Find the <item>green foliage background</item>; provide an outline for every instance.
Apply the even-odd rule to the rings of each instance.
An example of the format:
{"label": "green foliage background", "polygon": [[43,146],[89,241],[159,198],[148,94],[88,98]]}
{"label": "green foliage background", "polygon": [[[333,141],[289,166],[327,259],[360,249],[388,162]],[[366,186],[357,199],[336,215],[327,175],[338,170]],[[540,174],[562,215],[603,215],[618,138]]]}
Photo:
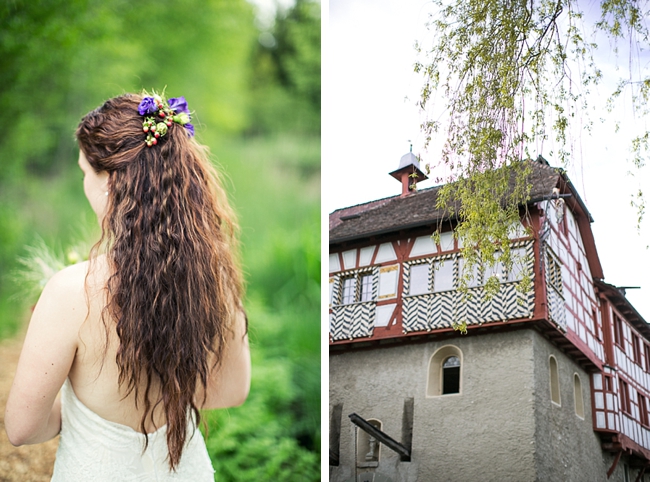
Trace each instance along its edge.
{"label": "green foliage background", "polygon": [[274,25],[265,33],[256,26],[254,7],[242,0],[178,0],[174,2],[113,0],[12,0],[0,7],[0,154],[0,338],[13,336],[25,326],[33,300],[26,298],[13,278],[19,256],[40,238],[59,251],[81,239],[97,237],[96,221],[84,197],[73,133],[80,118],[108,98],[124,92],[165,88],[169,96],[184,95],[195,114],[198,141],[209,145],[240,218],[243,262],[248,286],[246,305],[249,315],[254,378],[249,399],[242,407],[206,413],[209,424],[208,448],[216,470],[216,481],[301,481],[320,480],[320,361],[319,344],[320,214],[320,4],[305,0],[298,0],[292,8],[277,13]]}

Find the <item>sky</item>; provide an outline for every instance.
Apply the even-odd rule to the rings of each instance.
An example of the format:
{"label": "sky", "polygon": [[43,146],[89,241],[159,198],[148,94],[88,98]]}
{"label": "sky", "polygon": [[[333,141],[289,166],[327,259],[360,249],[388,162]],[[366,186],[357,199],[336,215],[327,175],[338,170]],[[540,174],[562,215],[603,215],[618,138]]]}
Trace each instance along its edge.
{"label": "sky", "polygon": [[[431,2],[420,0],[332,0],[328,2],[323,49],[323,135],[322,139],[323,211],[325,215],[335,209],[399,194],[402,186],[387,173],[398,168],[400,158],[409,151],[409,146],[427,162],[433,162],[443,139],[435,139],[427,153],[423,148],[423,138],[419,126],[423,119],[416,105],[423,79],[412,71],[417,58],[414,46],[417,40],[424,45],[434,39],[425,26],[429,13],[434,11]],[[646,219],[639,234],[636,227],[636,212],[630,205],[632,194],[643,188],[650,205],[650,165],[633,177],[628,174],[629,132],[641,123],[623,100],[612,115],[604,110],[603,100],[614,84],[607,82],[594,93],[589,105],[595,108],[594,119],[605,118],[606,124],[595,123],[592,137],[580,134],[573,139],[573,161],[568,170],[569,177],[587,206],[594,220],[592,227],[606,282],[618,286],[641,286],[639,290],[627,290],[627,298],[646,320],[650,320],[650,219]],[[626,56],[617,61],[608,42],[603,42],[596,58],[608,78],[624,75],[622,70],[616,71],[616,63],[626,66]],[[612,120],[616,116],[621,119],[621,130],[615,136]],[[417,185],[419,189],[434,186],[430,179]],[[551,165],[558,165],[553,159],[546,157]]]}

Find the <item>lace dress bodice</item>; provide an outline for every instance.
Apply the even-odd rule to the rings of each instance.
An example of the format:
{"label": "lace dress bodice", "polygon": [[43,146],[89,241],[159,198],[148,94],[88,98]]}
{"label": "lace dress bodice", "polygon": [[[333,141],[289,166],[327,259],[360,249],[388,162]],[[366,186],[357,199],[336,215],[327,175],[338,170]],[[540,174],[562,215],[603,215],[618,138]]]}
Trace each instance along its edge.
{"label": "lace dress bodice", "polygon": [[147,449],[143,452],[144,444],[144,435],[127,426],[104,419],[85,406],[76,396],[68,379],[62,387],[61,398],[62,423],[60,439],[53,473],[52,482],[131,482],[152,482],[175,481],[210,482],[214,480],[213,470],[202,435],[198,429],[194,429],[194,424],[189,424],[187,441],[179,464],[175,473],[170,471],[167,459],[166,425],[148,435],[149,440]]}

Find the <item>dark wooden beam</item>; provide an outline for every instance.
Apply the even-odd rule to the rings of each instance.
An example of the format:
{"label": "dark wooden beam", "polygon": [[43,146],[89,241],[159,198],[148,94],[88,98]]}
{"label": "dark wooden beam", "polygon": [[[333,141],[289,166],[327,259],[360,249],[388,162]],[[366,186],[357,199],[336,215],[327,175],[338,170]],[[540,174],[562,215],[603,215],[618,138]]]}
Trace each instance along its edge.
{"label": "dark wooden beam", "polygon": [[348,415],[352,423],[353,423],[370,435],[404,458],[410,458],[410,450],[409,450],[401,444],[385,433],[377,428],[355,413]]}
{"label": "dark wooden beam", "polygon": [[640,472],[635,480],[635,482],[641,482],[643,479],[644,474],[646,470],[646,466],[644,466]]}
{"label": "dark wooden beam", "polygon": [[620,443],[604,442],[602,445],[603,450],[610,452],[618,452],[622,450],[622,446]]}
{"label": "dark wooden beam", "polygon": [[623,452],[621,449],[616,455],[612,465],[608,471],[607,473],[607,477],[609,480],[609,478],[612,474],[616,468],[617,465],[620,459]]}
{"label": "dark wooden beam", "polygon": [[330,449],[329,452],[329,465],[334,466],[338,466],[339,464],[339,454],[338,454],[334,452]]}

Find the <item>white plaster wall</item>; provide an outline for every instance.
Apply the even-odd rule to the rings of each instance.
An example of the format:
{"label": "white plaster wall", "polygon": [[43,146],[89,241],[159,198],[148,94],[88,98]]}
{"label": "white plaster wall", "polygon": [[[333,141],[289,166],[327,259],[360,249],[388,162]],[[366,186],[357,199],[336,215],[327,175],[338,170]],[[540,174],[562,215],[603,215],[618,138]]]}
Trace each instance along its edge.
{"label": "white plaster wall", "polygon": [[397,257],[393,247],[392,243],[388,242],[389,243],[384,243],[380,245],[377,253],[375,262],[380,263],[388,261],[392,261],[397,259]]}
{"label": "white plaster wall", "polygon": [[437,247],[430,235],[417,237],[411,250],[410,257],[415,257],[428,254],[433,254],[437,253]]}

